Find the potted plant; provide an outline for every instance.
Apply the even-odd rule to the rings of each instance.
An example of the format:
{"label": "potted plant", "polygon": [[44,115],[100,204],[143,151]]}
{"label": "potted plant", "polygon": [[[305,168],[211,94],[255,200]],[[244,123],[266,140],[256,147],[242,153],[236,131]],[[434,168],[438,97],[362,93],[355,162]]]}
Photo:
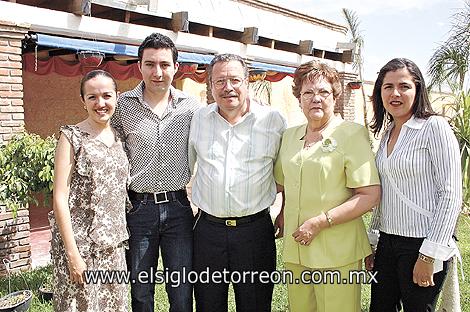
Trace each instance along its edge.
{"label": "potted plant", "polygon": [[42,283],[39,289],[40,298],[44,301],[48,301],[52,300],[53,296],[53,289],[52,282],[52,278],[50,275],[46,277],[46,278]]}
{"label": "potted plant", "polygon": [[32,296],[32,290],[21,290],[9,294],[5,296],[0,298],[0,312],[23,312],[28,310],[31,304]]}
{"label": "potted plant", "polygon": [[[7,144],[0,146],[0,179],[2,183],[0,186],[0,202],[6,206],[7,210],[12,211],[15,216],[17,210],[33,202],[37,204],[34,194],[38,193],[51,194],[53,185],[53,173],[54,153],[56,144],[56,140],[53,136],[42,139],[39,135],[26,132],[13,137]],[[46,201],[49,197],[45,196]]]}
{"label": "potted plant", "polygon": [[[7,295],[0,298],[0,312],[23,312],[28,310],[31,304],[32,296],[32,291],[28,289],[29,290],[22,290],[11,292],[11,282],[10,269],[11,263],[7,258],[3,259],[3,263],[5,266],[8,276],[8,289],[9,293]],[[25,284],[27,288],[29,288],[27,283],[23,275],[21,275]]]}

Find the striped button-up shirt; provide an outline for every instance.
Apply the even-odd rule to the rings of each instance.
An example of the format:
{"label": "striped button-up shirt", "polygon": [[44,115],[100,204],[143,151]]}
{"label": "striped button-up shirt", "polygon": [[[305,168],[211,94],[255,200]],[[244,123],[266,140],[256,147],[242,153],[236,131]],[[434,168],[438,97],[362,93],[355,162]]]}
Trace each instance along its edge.
{"label": "striped button-up shirt", "polygon": [[372,230],[379,230],[386,233],[404,236],[425,238],[420,250],[424,254],[445,261],[454,252],[451,239],[462,202],[462,187],[460,163],[460,156],[458,143],[449,125],[443,117],[433,116],[425,120],[412,117],[403,125],[393,151],[387,157],[387,146],[393,123],[384,134],[377,153],[376,161],[381,179],[382,189],[382,199],[379,208],[374,211],[371,227]]}
{"label": "striped button-up shirt", "polygon": [[131,167],[131,176],[129,188],[136,192],[148,192],[173,191],[184,189],[190,179],[187,146],[190,125],[193,114],[200,106],[197,100],[170,86],[170,95],[171,99],[161,118],[153,112],[143,98],[144,83],[142,81],[136,88],[120,95],[116,109],[111,121],[112,125],[124,136],[126,148]]}
{"label": "striped button-up shirt", "polygon": [[266,106],[261,106],[251,99],[249,112],[245,114],[239,122],[232,125],[219,114],[216,102],[195,112],[192,122],[189,141],[189,156],[191,168],[197,163],[197,168],[192,187],[192,200],[195,205],[207,213],[219,217],[238,217],[254,214],[272,205],[276,195],[276,188],[273,173],[273,165],[279,149],[282,135],[286,127],[286,121],[279,112]]}

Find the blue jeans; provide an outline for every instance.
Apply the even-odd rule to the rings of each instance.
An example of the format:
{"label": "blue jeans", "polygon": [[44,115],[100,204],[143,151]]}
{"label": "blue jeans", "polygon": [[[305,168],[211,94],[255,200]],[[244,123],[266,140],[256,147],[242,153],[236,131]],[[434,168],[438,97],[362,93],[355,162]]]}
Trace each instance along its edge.
{"label": "blue jeans", "polygon": [[[127,215],[127,224],[130,232],[129,249],[126,255],[128,269],[131,275],[131,295],[133,312],[154,312],[154,305],[155,281],[151,280],[151,275],[155,276],[159,254],[159,248],[161,249],[164,269],[174,276],[182,276],[185,269],[186,275],[192,268],[193,238],[192,230],[193,214],[188,200],[186,196],[171,202],[157,204],[151,199],[140,201],[132,201],[133,208]],[[171,278],[172,282],[166,283],[166,289],[170,305],[170,311],[192,312],[192,286],[189,282],[183,283],[181,279]],[[147,271],[148,281],[138,279],[139,272]],[[144,276],[140,272],[140,277]]]}

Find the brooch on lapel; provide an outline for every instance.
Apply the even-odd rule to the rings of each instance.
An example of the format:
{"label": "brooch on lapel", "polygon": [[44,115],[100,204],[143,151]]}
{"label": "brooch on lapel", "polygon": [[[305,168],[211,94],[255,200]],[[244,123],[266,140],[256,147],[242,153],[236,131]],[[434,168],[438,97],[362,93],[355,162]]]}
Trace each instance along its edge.
{"label": "brooch on lapel", "polygon": [[337,141],[332,138],[326,138],[322,140],[321,148],[323,152],[331,152],[335,150],[337,146]]}

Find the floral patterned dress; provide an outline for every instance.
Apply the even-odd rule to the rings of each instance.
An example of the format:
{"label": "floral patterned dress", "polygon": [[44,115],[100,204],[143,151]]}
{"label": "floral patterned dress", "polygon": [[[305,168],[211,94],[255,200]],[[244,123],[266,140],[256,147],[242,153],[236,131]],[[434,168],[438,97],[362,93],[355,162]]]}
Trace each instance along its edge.
{"label": "floral patterned dress", "polygon": [[[91,138],[89,134],[80,130],[78,126],[65,126],[60,129],[61,134],[66,136],[73,147],[75,160],[75,165],[72,175],[68,202],[70,211],[73,232],[80,253],[87,266],[87,271],[102,272],[126,272],[125,251],[126,241],[128,237],[125,215],[127,200],[126,186],[129,169],[129,164],[121,141],[118,137],[110,148],[100,141]],[[54,285],[54,311],[91,311],[95,312],[118,311],[127,311],[128,301],[128,285],[117,280],[92,282],[81,285],[70,281],[67,257],[57,224],[56,224],[52,213],[50,217],[52,233],[51,251],[53,267]]]}

